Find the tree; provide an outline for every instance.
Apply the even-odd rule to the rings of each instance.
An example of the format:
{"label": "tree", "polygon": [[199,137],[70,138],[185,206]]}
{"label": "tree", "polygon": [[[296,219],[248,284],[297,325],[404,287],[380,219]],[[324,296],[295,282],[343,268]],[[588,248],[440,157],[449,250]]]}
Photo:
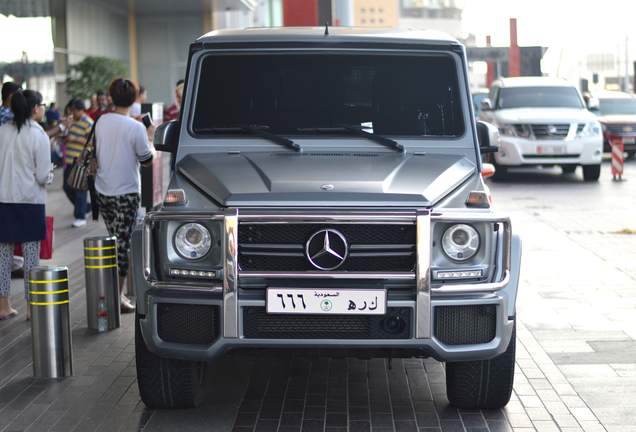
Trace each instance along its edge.
{"label": "tree", "polygon": [[91,95],[100,90],[107,91],[113,79],[120,77],[128,77],[128,72],[126,66],[121,61],[103,57],[98,57],[88,56],[79,63],[69,66],[70,70],[66,80],[66,92],[70,98],[78,97],[84,99],[89,99]]}

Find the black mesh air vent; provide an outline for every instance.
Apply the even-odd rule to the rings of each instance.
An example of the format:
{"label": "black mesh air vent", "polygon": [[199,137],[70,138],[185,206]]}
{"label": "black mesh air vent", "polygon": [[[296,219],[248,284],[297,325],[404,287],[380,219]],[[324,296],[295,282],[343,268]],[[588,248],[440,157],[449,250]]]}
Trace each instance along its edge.
{"label": "black mesh air vent", "polygon": [[405,339],[409,337],[409,331],[411,327],[411,308],[388,308],[386,315],[379,316],[343,315],[318,315],[268,314],[264,307],[246,307],[243,311],[244,337],[248,338],[269,339]]}
{"label": "black mesh air vent", "polygon": [[190,344],[206,344],[210,343],[219,336],[219,331],[220,327],[219,322],[219,306],[209,305],[198,305],[161,303],[157,305],[157,318],[158,334],[159,338],[167,342]]}
{"label": "black mesh air vent", "polygon": [[476,305],[472,306],[439,306],[434,308],[435,312],[434,331],[435,337],[441,342],[448,345],[455,345],[478,344],[488,343],[494,339],[496,332],[496,305]]}

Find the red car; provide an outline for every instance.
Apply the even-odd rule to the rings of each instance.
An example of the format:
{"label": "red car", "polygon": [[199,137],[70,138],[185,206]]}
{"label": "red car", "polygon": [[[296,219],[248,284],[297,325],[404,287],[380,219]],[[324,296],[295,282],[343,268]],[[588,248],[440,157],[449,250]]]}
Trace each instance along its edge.
{"label": "red car", "polygon": [[611,144],[613,140],[622,140],[624,147],[624,151],[632,158],[636,156],[636,96],[632,94],[620,92],[607,91],[605,92],[593,93],[590,97],[586,97],[590,111],[597,115],[597,119],[602,125],[604,140],[604,151],[611,152]]}

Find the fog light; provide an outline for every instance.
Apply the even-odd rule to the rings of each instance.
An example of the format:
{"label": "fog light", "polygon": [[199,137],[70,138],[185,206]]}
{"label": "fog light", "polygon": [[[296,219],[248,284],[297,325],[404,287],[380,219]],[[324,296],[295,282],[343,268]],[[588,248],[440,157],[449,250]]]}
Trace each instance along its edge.
{"label": "fog light", "polygon": [[396,334],[400,333],[404,330],[406,326],[406,322],[402,318],[393,316],[390,316],[383,319],[380,324],[380,327],[382,331],[388,334]]}

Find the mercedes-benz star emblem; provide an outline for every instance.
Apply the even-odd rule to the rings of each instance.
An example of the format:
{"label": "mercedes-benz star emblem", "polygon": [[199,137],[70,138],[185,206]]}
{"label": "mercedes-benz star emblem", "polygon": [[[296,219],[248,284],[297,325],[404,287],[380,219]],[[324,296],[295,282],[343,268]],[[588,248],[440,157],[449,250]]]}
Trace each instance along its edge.
{"label": "mercedes-benz star emblem", "polygon": [[348,248],[347,241],[343,234],[336,230],[332,229],[322,229],[311,235],[307,242],[305,247],[306,255],[311,264],[318,269],[323,270],[335,270],[343,264],[347,256]]}

